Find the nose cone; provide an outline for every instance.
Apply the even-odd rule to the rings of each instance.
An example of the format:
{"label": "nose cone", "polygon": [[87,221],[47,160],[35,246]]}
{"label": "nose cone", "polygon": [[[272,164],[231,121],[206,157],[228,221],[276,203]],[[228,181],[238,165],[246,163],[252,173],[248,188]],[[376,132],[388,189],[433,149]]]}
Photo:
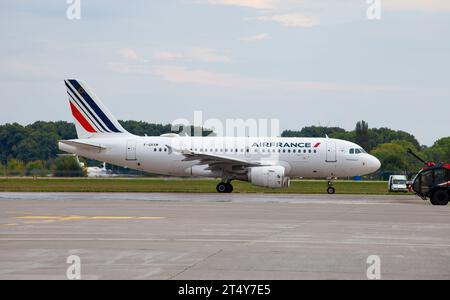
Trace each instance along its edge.
{"label": "nose cone", "polygon": [[368,160],[367,165],[367,169],[371,172],[369,173],[373,173],[379,170],[381,166],[381,162],[375,157],[371,155],[370,154]]}

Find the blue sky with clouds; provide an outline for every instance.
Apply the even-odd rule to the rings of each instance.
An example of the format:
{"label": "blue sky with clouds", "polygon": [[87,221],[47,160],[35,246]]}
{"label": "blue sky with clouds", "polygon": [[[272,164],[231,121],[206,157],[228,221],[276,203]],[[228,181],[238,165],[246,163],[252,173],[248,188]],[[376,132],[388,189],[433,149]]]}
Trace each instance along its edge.
{"label": "blue sky with clouds", "polygon": [[[0,1],[0,123],[15,122],[26,124],[38,120],[71,120],[62,80],[67,77],[84,79],[118,118],[167,123],[179,118],[192,119],[194,110],[202,110],[204,119],[213,118],[279,118],[281,129],[297,129],[309,125],[330,125],[352,129],[357,120],[365,119],[373,127],[388,127],[410,131],[424,144],[431,145],[436,139],[450,134],[450,0],[381,0],[381,20],[368,20],[366,14],[368,6],[365,0],[326,1],[322,0],[235,0],[93,1],[81,0],[81,20],[68,20],[66,16],[66,0]],[[432,116],[422,121],[426,114]]]}

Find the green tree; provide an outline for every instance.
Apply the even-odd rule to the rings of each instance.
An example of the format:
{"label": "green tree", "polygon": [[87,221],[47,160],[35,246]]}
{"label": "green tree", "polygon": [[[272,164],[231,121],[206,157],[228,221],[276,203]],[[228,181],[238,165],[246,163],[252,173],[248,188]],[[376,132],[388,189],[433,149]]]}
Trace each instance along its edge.
{"label": "green tree", "polygon": [[450,163],[450,137],[446,137],[439,140],[435,142],[433,146],[424,150],[424,153],[427,159],[427,160],[432,161],[437,163],[441,162],[446,163]]}
{"label": "green tree", "polygon": [[0,155],[3,162],[8,160],[12,158],[16,158],[15,146],[28,136],[25,129],[21,124],[13,123],[15,124],[6,124],[0,127]]}
{"label": "green tree", "polygon": [[54,177],[85,177],[86,173],[84,169],[83,170],[74,156],[59,156],[55,161]]}
{"label": "green tree", "polygon": [[416,159],[412,157],[407,154],[407,149],[414,148],[412,143],[405,141],[397,141],[399,140],[389,143],[381,144],[376,148],[371,151],[371,154],[378,158],[382,163],[381,170],[385,172],[400,173],[398,172],[407,174],[415,172],[420,168],[421,164],[420,162],[416,161]]}
{"label": "green tree", "polygon": [[325,135],[328,135],[329,137],[333,137],[337,134],[347,132],[343,129],[338,127],[333,127],[313,126],[303,127],[300,131],[287,130],[283,131],[281,135],[283,137],[325,137]]}
{"label": "green tree", "polygon": [[26,175],[29,176],[44,176],[48,174],[48,170],[45,167],[45,162],[41,160],[37,160],[35,161],[31,161],[26,164]]}
{"label": "green tree", "polygon": [[7,168],[7,172],[8,176],[24,176],[25,174],[25,166],[23,162],[23,161],[15,159],[11,159],[8,161]]}
{"label": "green tree", "polygon": [[368,132],[369,128],[368,127],[368,123],[364,121],[359,121],[361,122],[357,122],[355,130],[355,140],[356,144],[360,145],[364,150],[370,151],[369,146],[369,136]]}
{"label": "green tree", "polygon": [[397,131],[387,128],[372,128],[368,130],[368,151],[369,151],[375,148],[379,145],[386,143],[390,143],[397,140],[404,140],[409,142],[413,145],[413,149],[420,150],[421,148],[420,144],[414,136],[406,132],[402,131]]}

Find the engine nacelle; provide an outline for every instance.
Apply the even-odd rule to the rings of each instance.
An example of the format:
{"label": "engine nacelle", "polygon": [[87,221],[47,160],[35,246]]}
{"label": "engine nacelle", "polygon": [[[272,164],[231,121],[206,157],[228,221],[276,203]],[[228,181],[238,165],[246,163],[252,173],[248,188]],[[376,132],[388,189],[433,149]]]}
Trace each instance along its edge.
{"label": "engine nacelle", "polygon": [[272,188],[285,188],[289,187],[289,178],[285,176],[285,168],[281,166],[264,166],[262,167],[253,167],[249,169],[248,175],[248,179],[253,185]]}

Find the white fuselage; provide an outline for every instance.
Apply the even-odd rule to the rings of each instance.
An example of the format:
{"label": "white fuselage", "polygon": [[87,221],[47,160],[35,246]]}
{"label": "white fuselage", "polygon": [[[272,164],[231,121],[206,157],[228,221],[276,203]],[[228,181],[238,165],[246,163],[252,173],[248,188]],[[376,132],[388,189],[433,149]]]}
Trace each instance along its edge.
{"label": "white fuselage", "polygon": [[180,151],[185,150],[231,158],[269,165],[277,165],[285,167],[285,175],[289,177],[322,178],[358,176],[373,173],[379,169],[380,163],[376,158],[368,154],[357,145],[348,141],[326,138],[283,138],[209,137],[143,137],[131,135],[124,135],[119,137],[102,137],[76,140],[101,147],[101,149],[93,149],[60,143],[60,149],[70,153],[124,167],[162,175],[185,176],[221,177],[217,170],[211,170],[206,164],[200,165],[194,160],[187,161]]}

